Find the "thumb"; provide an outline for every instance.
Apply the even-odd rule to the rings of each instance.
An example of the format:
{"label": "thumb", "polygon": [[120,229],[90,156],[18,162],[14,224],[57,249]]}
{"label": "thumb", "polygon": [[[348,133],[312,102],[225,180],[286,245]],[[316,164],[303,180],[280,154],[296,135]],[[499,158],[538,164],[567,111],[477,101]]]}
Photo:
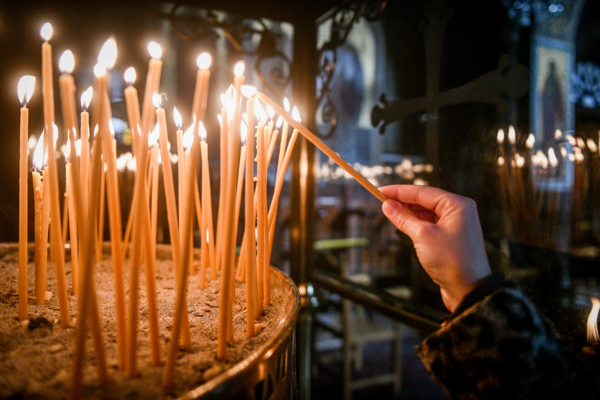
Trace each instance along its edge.
{"label": "thumb", "polygon": [[398,229],[412,238],[414,233],[421,221],[416,216],[414,212],[396,200],[388,199],[382,204],[382,210],[384,214]]}

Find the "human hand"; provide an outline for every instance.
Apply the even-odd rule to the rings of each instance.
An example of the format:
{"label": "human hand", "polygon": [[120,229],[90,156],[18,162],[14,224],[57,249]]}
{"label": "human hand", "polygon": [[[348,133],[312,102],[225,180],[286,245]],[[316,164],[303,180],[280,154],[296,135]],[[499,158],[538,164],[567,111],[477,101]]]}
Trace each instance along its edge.
{"label": "human hand", "polygon": [[482,232],[478,216],[476,203],[471,199],[428,186],[394,185],[380,188],[381,192],[389,198],[383,204],[382,209],[387,218],[401,231],[408,235],[413,241],[419,261],[432,280],[439,285],[444,304],[450,311],[454,311],[464,296],[476,286],[478,281],[491,274],[491,271],[485,250]]}

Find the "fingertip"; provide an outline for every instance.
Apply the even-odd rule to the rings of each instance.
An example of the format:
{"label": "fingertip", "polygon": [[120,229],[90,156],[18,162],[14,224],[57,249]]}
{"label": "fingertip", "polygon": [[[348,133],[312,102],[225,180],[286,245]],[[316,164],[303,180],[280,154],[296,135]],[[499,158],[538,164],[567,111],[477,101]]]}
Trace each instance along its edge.
{"label": "fingertip", "polygon": [[389,218],[396,214],[400,208],[400,203],[392,199],[387,199],[382,205],[382,210],[384,214],[385,215]]}

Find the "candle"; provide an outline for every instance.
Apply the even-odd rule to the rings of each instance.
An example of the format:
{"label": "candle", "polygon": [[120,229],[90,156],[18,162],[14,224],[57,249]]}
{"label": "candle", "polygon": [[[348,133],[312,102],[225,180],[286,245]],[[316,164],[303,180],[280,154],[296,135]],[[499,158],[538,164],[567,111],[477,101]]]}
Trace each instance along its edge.
{"label": "candle", "polygon": [[46,278],[46,273],[48,253],[48,228],[50,216],[49,185],[44,184],[41,175],[41,171],[45,168],[46,154],[44,150],[45,145],[44,132],[42,132],[39,138],[34,152],[33,163],[33,172],[32,174],[34,185],[38,182],[35,190],[40,202],[39,229],[37,232],[38,238],[38,242],[36,248],[39,254],[39,261],[36,265],[35,278],[36,305],[42,305],[45,300],[45,292],[47,283]]}
{"label": "candle", "polygon": [[70,225],[71,249],[72,271],[72,286],[74,295],[78,295],[78,280],[79,264],[78,240],[77,219],[74,200],[75,195],[74,190],[72,171],[73,163],[67,162],[65,167],[66,169],[66,189],[67,195],[66,199],[68,208],[71,216],[69,221]]}
{"label": "candle", "polygon": [[266,162],[267,166],[269,165],[273,154],[275,145],[278,138],[279,133],[279,129],[281,128],[283,121],[283,117],[279,116],[275,125],[276,129],[273,132],[270,138],[270,139],[267,152],[267,160]]}
{"label": "candle", "polygon": [[270,296],[267,292],[267,282],[269,278],[268,266],[265,264],[266,256],[267,215],[266,180],[266,152],[265,147],[266,133],[263,121],[260,120],[257,131],[257,233],[257,245],[258,249],[257,253],[258,257],[257,261],[259,288],[259,308],[261,312],[264,312],[260,299],[263,299],[262,303],[265,305],[270,305]]}
{"label": "candle", "polygon": [[370,192],[381,201],[383,202],[388,199],[372,184],[364,177],[353,168],[349,164],[330,148],[308,129],[300,123],[296,121],[284,110],[271,99],[263,93],[257,92],[257,94],[260,100],[272,106],[276,113],[282,116],[305,137],[328,156],[348,173]]}
{"label": "candle", "polygon": [[[176,277],[182,272],[181,267],[182,258],[180,253],[181,243],[178,226],[177,210],[174,191],[173,176],[170,160],[170,153],[168,149],[168,141],[165,112],[161,105],[161,98],[156,92],[153,96],[153,103],[156,107],[156,116],[159,127],[159,143],[161,159],[163,160],[162,164],[163,180],[167,210],[167,215],[172,251],[173,260]],[[189,321],[186,313],[183,319],[182,339],[184,347],[191,349],[191,342],[189,328]]]}
{"label": "candle", "polygon": [[[58,185],[57,166],[54,146],[53,135],[46,135],[46,143],[48,150],[48,167],[45,174],[48,178],[46,182],[50,187],[50,213],[52,220],[51,229],[52,233],[51,236],[56,258],[55,262],[57,281],[57,287],[60,313],[61,317],[61,327],[66,328],[70,326],[70,320],[65,270],[64,267],[64,250],[61,237],[59,193]],[[47,23],[42,27],[41,34],[44,41],[42,45],[42,80],[44,111],[44,123],[46,128],[46,132],[54,132],[54,113],[52,59],[52,48],[48,41],[52,35],[52,29],[51,24]]]}
{"label": "candle", "polygon": [[158,180],[159,176],[158,161],[159,156],[158,137],[158,131],[156,128],[149,136],[148,142],[149,148],[151,148],[152,179],[151,211],[151,229],[153,241],[153,248],[155,249],[156,245],[157,231],[157,218],[158,196]]}
{"label": "candle", "polygon": [[197,121],[204,121],[207,102],[210,73],[209,69],[211,62],[211,56],[205,52],[198,57],[197,62],[198,67],[196,83],[193,101],[193,114]]}
{"label": "candle", "polygon": [[220,307],[218,333],[217,357],[221,362],[225,362],[227,358],[227,340],[233,338],[232,325],[232,315],[233,299],[230,298],[231,293],[230,289],[233,267],[235,247],[235,242],[233,236],[234,212],[235,200],[236,168],[239,164],[239,154],[241,149],[239,129],[240,131],[240,98],[241,94],[240,89],[244,81],[244,63],[240,61],[235,66],[234,73],[235,103],[234,101],[232,123],[230,127],[227,182],[226,193],[226,204],[224,208],[224,229],[220,297]]}
{"label": "candle", "polygon": [[19,320],[23,321],[27,319],[27,299],[28,291],[27,287],[28,233],[28,224],[27,220],[28,208],[28,157],[27,153],[29,112],[27,105],[33,93],[35,82],[35,77],[31,76],[24,76],[19,80],[18,87],[18,97],[21,105],[20,114],[20,148],[19,179],[19,255],[18,284],[19,300],[18,304],[19,314]]}
{"label": "candle", "polygon": [[[202,122],[199,122],[200,143],[202,166],[202,208],[203,216],[202,220],[203,224],[201,231],[202,244],[205,245],[207,251],[203,253],[208,256],[207,267],[211,269],[211,274],[216,268],[214,264],[215,260],[214,249],[214,237],[212,207],[212,200],[210,182],[210,175],[208,155],[207,133]],[[207,235],[203,235],[205,231]]]}
{"label": "candle", "polygon": [[220,136],[221,140],[220,147],[220,187],[217,226],[217,241],[216,245],[217,263],[216,269],[220,269],[222,262],[223,240],[225,224],[225,203],[227,183],[228,159],[228,154],[229,150],[228,145],[228,132],[229,124],[228,117],[233,117],[233,105],[234,103],[233,86],[230,86],[226,94],[220,95],[223,106],[221,109],[221,113],[218,117],[220,124]]}
{"label": "candle", "polygon": [[[182,118],[176,107],[174,107],[173,115],[175,123],[177,129],[176,134],[176,139],[178,162],[177,161],[178,177],[178,188],[179,206],[179,210],[178,219],[181,220],[183,211],[182,202],[181,200],[184,196],[185,189],[184,185],[185,161],[184,157],[183,140],[183,131],[181,130],[182,124]],[[180,241],[185,239],[181,236],[183,227],[179,226]],[[193,265],[191,270],[189,271],[192,275],[193,271]]]}
{"label": "candle", "polygon": [[[286,152],[287,138],[289,123],[288,121],[284,119],[282,131],[281,143],[280,144],[279,154],[276,173],[276,182],[279,177],[285,152]],[[284,108],[286,112],[290,112],[290,105],[287,96],[284,100]]]}
{"label": "candle", "polygon": [[81,145],[80,168],[80,189],[82,196],[82,203],[85,210],[88,210],[89,200],[89,166],[90,158],[89,135],[89,113],[87,111],[91,101],[93,93],[93,87],[91,86],[81,94],[81,106],[82,110],[81,115],[81,125],[80,129],[81,135]]}
{"label": "candle", "polygon": [[[63,123],[65,131],[72,129],[76,129],[77,125],[75,95],[76,89],[74,79],[72,75],[75,63],[73,54],[70,50],[66,50],[61,56],[59,62],[59,69],[61,73],[59,79],[59,83]],[[76,131],[74,132],[75,139],[77,137]]]}
{"label": "candle", "polygon": [[[161,58],[162,54],[162,48],[157,42],[149,42],[148,49],[151,56],[149,63],[143,102],[141,132],[145,135],[148,133],[153,125],[154,118],[153,95],[159,91],[162,66],[162,62]],[[163,159],[164,161],[163,166],[168,163],[168,159]]]}
{"label": "candle", "polygon": [[256,279],[256,266],[255,261],[256,247],[254,235],[255,218],[254,197],[254,109],[255,97],[251,95],[246,104],[247,109],[248,121],[247,130],[250,134],[246,134],[246,166],[245,207],[245,229],[246,245],[245,250],[246,268],[246,282],[247,302],[246,329],[247,337],[251,337],[255,336],[254,321],[257,311],[257,305],[255,301],[257,292]]}
{"label": "candle", "polygon": [[[187,273],[181,273],[177,278],[177,284],[176,305],[175,314],[172,326],[171,338],[169,346],[169,351],[163,376],[163,387],[168,388],[173,386],[174,369],[176,356],[178,349],[178,345],[180,329],[187,314],[186,309],[186,295]],[[193,134],[194,142],[191,153],[191,159],[186,163],[187,167],[186,178],[186,186],[190,188],[193,187],[193,180],[195,176],[193,169],[198,162],[199,149],[197,136]],[[192,214],[192,191],[188,191],[184,199],[184,208],[186,211],[182,223],[185,227],[183,231],[185,238],[191,235],[193,217]],[[180,250],[182,254],[187,254],[189,250],[190,241],[184,240]],[[181,271],[186,271],[190,267],[186,264],[191,260],[186,256],[181,267]]]}
{"label": "candle", "polygon": [[[41,236],[43,207],[42,203],[43,199],[43,184],[41,178],[40,172],[43,167],[43,132],[36,144],[33,156],[32,178],[34,201],[34,230],[35,252],[34,260],[35,268],[35,290],[37,294],[38,286],[41,282],[40,276],[41,260],[41,255],[42,251],[41,246]],[[36,298],[36,305],[37,303],[37,296]]]}
{"label": "candle", "polygon": [[124,74],[124,79],[127,85],[128,85],[124,92],[127,110],[128,120],[131,132],[132,132],[132,143],[133,155],[137,157],[137,136],[134,132],[134,128],[140,125],[140,115],[138,95],[136,88],[133,86],[136,79],[136,73],[134,67],[129,67]]}

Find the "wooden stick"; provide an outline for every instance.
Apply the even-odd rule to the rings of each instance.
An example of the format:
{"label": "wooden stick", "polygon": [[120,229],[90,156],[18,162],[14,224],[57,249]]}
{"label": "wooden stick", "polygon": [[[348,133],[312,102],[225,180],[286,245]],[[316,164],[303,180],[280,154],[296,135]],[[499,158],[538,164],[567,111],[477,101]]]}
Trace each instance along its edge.
{"label": "wooden stick", "polygon": [[271,99],[261,92],[256,92],[259,99],[267,104],[271,105],[277,114],[281,115],[285,119],[305,137],[328,156],[348,173],[364,187],[382,202],[389,199],[365,178],[353,168],[343,159],[323,142],[307,128],[299,122],[293,119],[287,112]]}

